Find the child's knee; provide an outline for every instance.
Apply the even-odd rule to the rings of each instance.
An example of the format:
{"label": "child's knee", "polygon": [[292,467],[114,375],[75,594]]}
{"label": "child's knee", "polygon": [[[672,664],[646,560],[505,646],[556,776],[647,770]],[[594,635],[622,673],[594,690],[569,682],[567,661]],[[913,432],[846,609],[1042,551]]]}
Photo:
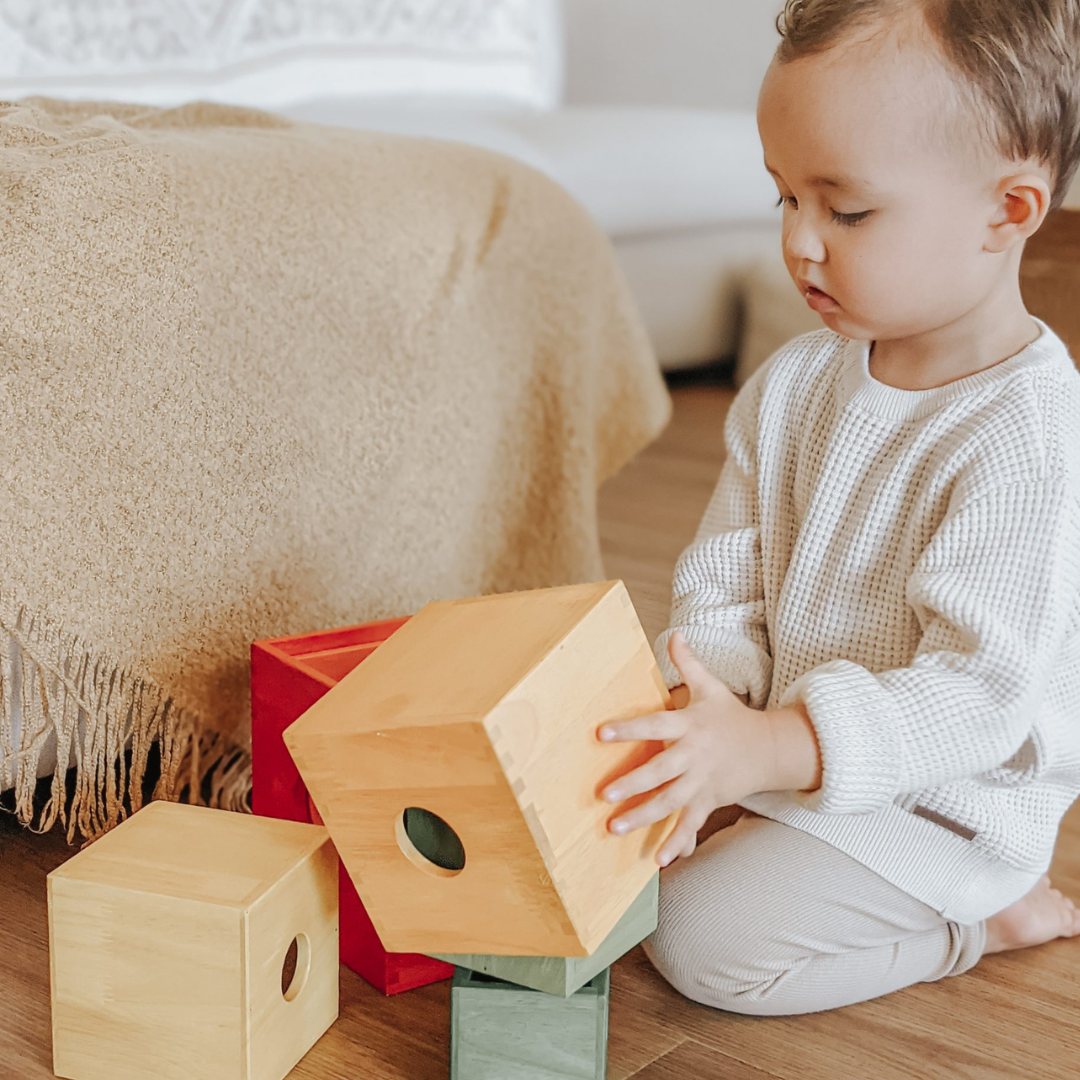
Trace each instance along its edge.
{"label": "child's knee", "polygon": [[808,958],[796,949],[784,948],[775,926],[764,927],[759,906],[749,899],[752,889],[712,890],[706,903],[701,893],[686,876],[687,866],[676,885],[672,877],[666,890],[662,880],[657,929],[643,943],[643,951],[657,971],[676,991],[693,1001],[726,1011],[748,1015],[786,1015],[782,999],[792,1000],[786,990],[797,977]]}
{"label": "child's knee", "polygon": [[684,997],[712,1007],[750,1015],[775,1015],[775,1002],[782,994],[787,976],[800,970],[806,955],[799,948],[786,942],[782,927],[762,902],[763,883],[754,879],[754,871],[769,879],[770,869],[759,862],[749,870],[740,864],[730,843],[734,829],[723,846],[716,836],[687,860],[680,860],[661,873],[657,930],[643,943],[644,953],[663,978]]}
{"label": "child's knee", "polygon": [[790,1011],[781,1001],[784,985],[801,965],[798,961],[779,970],[764,968],[753,962],[754,943],[750,940],[733,954],[723,949],[704,947],[700,938],[681,938],[678,934],[664,933],[659,929],[643,943],[643,951],[661,976],[680,994],[695,1002],[725,1011],[747,1015],[785,1015]]}

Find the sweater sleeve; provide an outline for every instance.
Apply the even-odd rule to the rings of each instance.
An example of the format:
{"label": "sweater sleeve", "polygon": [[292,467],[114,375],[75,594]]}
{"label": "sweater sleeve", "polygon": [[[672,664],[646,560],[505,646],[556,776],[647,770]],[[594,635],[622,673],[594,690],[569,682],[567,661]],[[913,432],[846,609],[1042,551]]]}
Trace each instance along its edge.
{"label": "sweater sleeve", "polygon": [[1052,479],[1009,482],[949,510],[908,578],[906,596],[923,631],[910,666],[876,673],[840,658],[806,671],[783,691],[780,707],[802,700],[813,723],[821,749],[823,776],[819,789],[794,795],[809,810],[838,813],[871,813],[899,796],[974,776],[1004,765],[1028,740],[1052,667],[1077,627],[1080,586],[1080,500],[1063,480]]}
{"label": "sweater sleeve", "polygon": [[772,668],[765,614],[757,477],[757,418],[767,365],[757,369],[733,400],[725,421],[726,460],[693,542],[680,556],[674,569],[669,627],[658,636],[653,649],[669,689],[683,682],[668,653],[668,642],[675,629],[679,629],[703,665],[736,694],[746,696],[751,707],[763,708],[770,692]]}

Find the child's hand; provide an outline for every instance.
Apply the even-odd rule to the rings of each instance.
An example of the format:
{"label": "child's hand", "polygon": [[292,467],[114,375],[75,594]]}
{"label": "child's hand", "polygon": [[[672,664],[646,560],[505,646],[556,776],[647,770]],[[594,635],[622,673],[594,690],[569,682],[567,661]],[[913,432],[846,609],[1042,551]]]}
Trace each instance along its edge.
{"label": "child's hand", "polygon": [[695,850],[697,833],[714,809],[732,804],[759,790],[765,790],[763,764],[769,750],[769,732],[760,712],[749,707],[702,665],[677,630],[669,639],[669,653],[690,693],[686,707],[602,725],[598,732],[603,741],[664,740],[667,748],[643,765],[615,781],[602,793],[608,801],[620,801],[665,785],[656,795],[609,824],[620,835],[662,820],[681,808],[685,808],[677,825],[656,857],[662,867],[678,856],[689,856]]}

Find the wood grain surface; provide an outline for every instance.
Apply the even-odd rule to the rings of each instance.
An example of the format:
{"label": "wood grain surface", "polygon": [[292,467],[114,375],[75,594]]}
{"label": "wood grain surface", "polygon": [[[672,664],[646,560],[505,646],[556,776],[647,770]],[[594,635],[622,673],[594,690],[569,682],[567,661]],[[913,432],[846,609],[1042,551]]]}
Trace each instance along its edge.
{"label": "wood grain surface", "polygon": [[[624,582],[612,580],[428,603],[285,730],[283,738],[385,949],[393,952],[491,954],[507,956],[589,956],[603,943],[657,871],[656,853],[675,825],[673,815],[625,838],[610,831],[609,820],[642,800],[632,796],[618,808],[599,799],[602,788],[663,749],[659,742],[603,743],[596,734],[602,723],[664,710],[671,699]],[[465,856],[456,869],[439,866],[419,851],[402,822],[409,808],[437,814],[459,837]]]}

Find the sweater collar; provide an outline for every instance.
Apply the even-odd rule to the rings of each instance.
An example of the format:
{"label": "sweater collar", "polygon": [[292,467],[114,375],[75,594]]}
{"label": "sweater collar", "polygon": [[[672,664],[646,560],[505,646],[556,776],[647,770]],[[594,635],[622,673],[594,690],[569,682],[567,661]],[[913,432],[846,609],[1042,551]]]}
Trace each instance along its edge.
{"label": "sweater collar", "polygon": [[870,341],[846,339],[843,347],[844,360],[836,389],[842,406],[851,403],[866,411],[895,420],[912,420],[924,418],[951,401],[975,393],[1007,379],[1020,370],[1057,364],[1064,356],[1069,368],[1073,368],[1066,346],[1048,325],[1036,317],[1031,316],[1041,331],[1040,336],[1018,353],[985,369],[941,386],[922,390],[901,389],[878,381],[869,372]]}

